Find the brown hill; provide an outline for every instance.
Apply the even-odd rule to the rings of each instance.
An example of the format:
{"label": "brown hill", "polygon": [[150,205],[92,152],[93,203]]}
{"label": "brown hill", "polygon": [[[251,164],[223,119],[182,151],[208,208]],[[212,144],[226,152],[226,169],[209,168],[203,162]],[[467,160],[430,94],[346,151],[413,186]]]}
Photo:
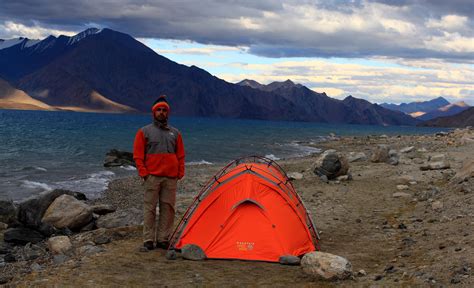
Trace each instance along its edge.
{"label": "brown hill", "polygon": [[24,92],[24,91],[13,88],[9,83],[4,80],[0,78],[0,109],[8,109],[31,110],[56,110],[55,108],[43,102],[33,98]]}

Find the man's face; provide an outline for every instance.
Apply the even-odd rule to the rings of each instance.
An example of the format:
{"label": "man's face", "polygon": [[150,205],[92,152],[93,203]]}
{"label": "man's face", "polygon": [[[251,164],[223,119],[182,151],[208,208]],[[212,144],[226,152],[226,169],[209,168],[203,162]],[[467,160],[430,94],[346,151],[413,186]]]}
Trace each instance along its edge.
{"label": "man's face", "polygon": [[167,120],[168,116],[168,109],[165,107],[159,107],[155,110],[154,115],[155,119],[157,119],[159,121],[163,121]]}

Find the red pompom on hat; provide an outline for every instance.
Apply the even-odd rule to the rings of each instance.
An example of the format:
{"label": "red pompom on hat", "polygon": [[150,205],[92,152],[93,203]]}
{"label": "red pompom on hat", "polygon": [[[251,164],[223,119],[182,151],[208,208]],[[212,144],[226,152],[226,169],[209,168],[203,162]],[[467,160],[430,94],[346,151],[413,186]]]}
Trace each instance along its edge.
{"label": "red pompom on hat", "polygon": [[163,107],[167,108],[168,112],[170,111],[170,107],[166,99],[166,95],[160,95],[159,97],[154,103],[152,107],[152,112],[154,113],[158,107]]}

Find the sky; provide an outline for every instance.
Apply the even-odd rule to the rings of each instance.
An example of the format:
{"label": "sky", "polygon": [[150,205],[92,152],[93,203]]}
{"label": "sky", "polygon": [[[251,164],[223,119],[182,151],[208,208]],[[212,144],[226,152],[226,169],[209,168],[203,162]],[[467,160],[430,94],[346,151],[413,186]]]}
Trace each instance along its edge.
{"label": "sky", "polygon": [[474,106],[474,0],[376,0],[372,1],[316,0],[202,0],[198,1],[180,0],[73,0],[14,0],[0,0],[0,40],[22,36],[32,39],[42,39],[49,35],[72,35],[91,27],[108,28],[129,34],[162,55],[178,63],[197,66],[226,81],[234,83],[249,78],[264,84],[288,79],[335,98],[342,99],[350,95],[377,103],[396,103],[429,100],[441,96],[451,102],[464,101]]}

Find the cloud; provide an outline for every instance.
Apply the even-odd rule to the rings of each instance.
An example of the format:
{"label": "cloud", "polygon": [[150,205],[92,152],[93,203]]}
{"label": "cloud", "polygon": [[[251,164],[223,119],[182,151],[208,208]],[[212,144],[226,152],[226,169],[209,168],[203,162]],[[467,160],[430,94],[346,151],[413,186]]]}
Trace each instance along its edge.
{"label": "cloud", "polygon": [[54,36],[63,35],[71,36],[77,33],[63,30],[52,29],[48,29],[37,25],[29,26],[24,25],[20,23],[15,23],[11,21],[7,21],[0,25],[0,35],[7,35],[3,38],[8,38],[25,37],[31,39],[42,39],[50,35],[56,35]]}
{"label": "cloud", "polygon": [[[0,25],[7,22],[30,27],[77,32],[92,24],[117,30],[142,38],[186,40],[204,44],[249,47],[249,53],[267,57],[347,57],[351,58],[374,57],[387,57],[417,59],[428,59],[435,58],[453,62],[472,61],[474,57],[474,29],[472,1],[413,0],[397,1],[348,1],[272,0],[256,1],[246,0],[224,1],[213,0],[191,1],[108,0],[88,1],[19,0],[15,1],[0,1]],[[1,38],[13,34],[3,29],[0,33]]]}
{"label": "cloud", "polygon": [[[326,92],[329,96],[341,99],[349,95],[366,99],[372,102],[390,102],[394,103],[429,100],[438,96],[442,96],[453,101],[463,100],[474,106],[473,92],[474,88],[474,66],[463,64],[449,64],[443,63],[439,60],[427,61],[416,60],[412,63],[408,60],[399,59],[383,65],[374,60],[368,64],[344,63],[335,63],[324,59],[312,60],[307,59],[295,61],[283,61],[270,64],[240,64],[241,74],[224,74],[219,76],[230,82],[237,82],[245,78],[249,78],[265,84],[275,81],[283,81],[291,78],[295,83],[300,83],[318,92]],[[239,64],[231,63],[235,66]]]}

